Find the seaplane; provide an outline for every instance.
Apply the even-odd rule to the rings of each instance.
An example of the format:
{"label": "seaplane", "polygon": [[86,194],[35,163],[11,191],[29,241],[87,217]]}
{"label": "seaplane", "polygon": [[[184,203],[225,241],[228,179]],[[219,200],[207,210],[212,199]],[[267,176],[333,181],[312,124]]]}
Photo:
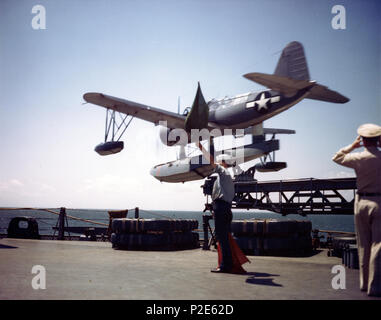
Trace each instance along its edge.
{"label": "seaplane", "polygon": [[[295,134],[295,130],[285,129],[265,128],[262,122],[287,110],[304,99],[310,99],[343,104],[350,100],[341,94],[311,80],[303,47],[301,43],[294,41],[285,46],[281,54],[273,74],[268,74],[255,72],[244,74],[245,78],[260,84],[268,88],[257,92],[251,92],[221,99],[212,99],[206,103],[199,83],[193,104],[191,108],[186,108],[182,114],[168,111],[158,108],[96,92],[85,93],[83,97],[86,102],[106,108],[105,141],[95,147],[95,151],[101,155],[108,155],[120,152],[125,146],[120,139],[133,118],[141,119],[160,126],[159,137],[164,144],[170,147],[179,146],[180,150],[179,156],[176,160],[154,166],[150,171],[151,175],[162,182],[176,183],[203,179],[213,173],[214,169],[205,153],[194,156],[187,156],[184,151],[184,147],[190,144],[208,140],[209,146],[208,152],[216,159],[223,157],[226,163],[236,169],[241,164],[256,159],[260,159],[259,163],[249,169],[250,172],[267,172],[278,171],[287,167],[287,163],[275,161],[275,151],[279,150],[279,142],[276,138],[276,134]],[[251,142],[242,146],[217,150],[214,146],[214,140],[219,137],[230,135],[235,138],[247,135],[251,137]],[[119,119],[115,116],[119,112]]]}

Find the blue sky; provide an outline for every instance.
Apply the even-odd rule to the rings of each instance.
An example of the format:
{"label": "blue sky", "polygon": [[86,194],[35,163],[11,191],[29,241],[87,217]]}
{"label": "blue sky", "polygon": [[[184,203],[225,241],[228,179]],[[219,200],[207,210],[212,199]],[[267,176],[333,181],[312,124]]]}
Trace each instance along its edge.
{"label": "blue sky", "polygon": [[[333,163],[330,158],[339,148],[353,142],[359,124],[370,122],[381,124],[380,73],[381,69],[380,38],[381,3],[377,0],[327,1],[278,0],[238,1],[107,1],[103,0],[87,1],[22,1],[2,0],[0,4],[0,174],[0,206],[25,206],[87,208],[130,208],[138,206],[144,209],[202,210],[205,200],[199,187],[203,181],[172,185],[159,182],[149,175],[149,169],[156,164],[176,159],[176,151],[161,145],[158,138],[158,129],[148,122],[135,119],[125,133],[125,151],[109,157],[99,157],[92,149],[103,139],[105,110],[89,104],[82,105],[84,92],[97,91],[172,111],[177,111],[177,98],[181,96],[181,109],[192,104],[199,80],[206,100],[257,90],[264,88],[241,76],[249,72],[273,73],[282,48],[294,39],[304,45],[311,78],[349,97],[351,102],[341,105],[306,99],[289,110],[265,122],[265,127],[296,129],[296,135],[280,136],[281,150],[277,154],[278,161],[288,161],[288,168],[277,173],[256,175],[261,180],[314,177],[330,178],[352,176],[353,172]],[[33,30],[31,8],[38,3],[46,8],[46,30]],[[346,30],[333,30],[331,8],[338,3],[346,8]]]}

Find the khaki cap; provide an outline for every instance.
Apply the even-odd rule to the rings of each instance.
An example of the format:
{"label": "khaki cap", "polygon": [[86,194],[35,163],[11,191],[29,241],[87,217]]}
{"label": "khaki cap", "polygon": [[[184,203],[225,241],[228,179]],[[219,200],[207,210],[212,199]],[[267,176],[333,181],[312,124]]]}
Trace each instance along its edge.
{"label": "khaki cap", "polygon": [[381,136],[381,126],[380,126],[373,124],[363,124],[358,128],[357,132],[360,136],[368,138],[376,137]]}

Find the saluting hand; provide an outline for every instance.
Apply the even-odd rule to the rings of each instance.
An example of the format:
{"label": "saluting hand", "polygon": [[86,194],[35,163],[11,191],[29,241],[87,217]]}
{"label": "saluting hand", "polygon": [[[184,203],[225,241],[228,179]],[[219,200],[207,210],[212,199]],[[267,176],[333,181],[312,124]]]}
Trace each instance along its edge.
{"label": "saluting hand", "polygon": [[357,136],[357,137],[354,141],[351,146],[353,150],[354,149],[359,148],[363,146],[362,144],[362,140],[361,136]]}

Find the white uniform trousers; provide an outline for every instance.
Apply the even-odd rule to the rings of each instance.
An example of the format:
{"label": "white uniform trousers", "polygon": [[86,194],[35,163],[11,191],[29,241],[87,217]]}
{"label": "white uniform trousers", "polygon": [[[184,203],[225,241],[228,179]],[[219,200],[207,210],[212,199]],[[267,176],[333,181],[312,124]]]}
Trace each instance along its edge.
{"label": "white uniform trousers", "polygon": [[359,255],[360,275],[360,289],[363,291],[367,291],[368,295],[377,296],[381,296],[381,196],[372,197],[356,195],[355,206],[355,217],[356,235]]}

